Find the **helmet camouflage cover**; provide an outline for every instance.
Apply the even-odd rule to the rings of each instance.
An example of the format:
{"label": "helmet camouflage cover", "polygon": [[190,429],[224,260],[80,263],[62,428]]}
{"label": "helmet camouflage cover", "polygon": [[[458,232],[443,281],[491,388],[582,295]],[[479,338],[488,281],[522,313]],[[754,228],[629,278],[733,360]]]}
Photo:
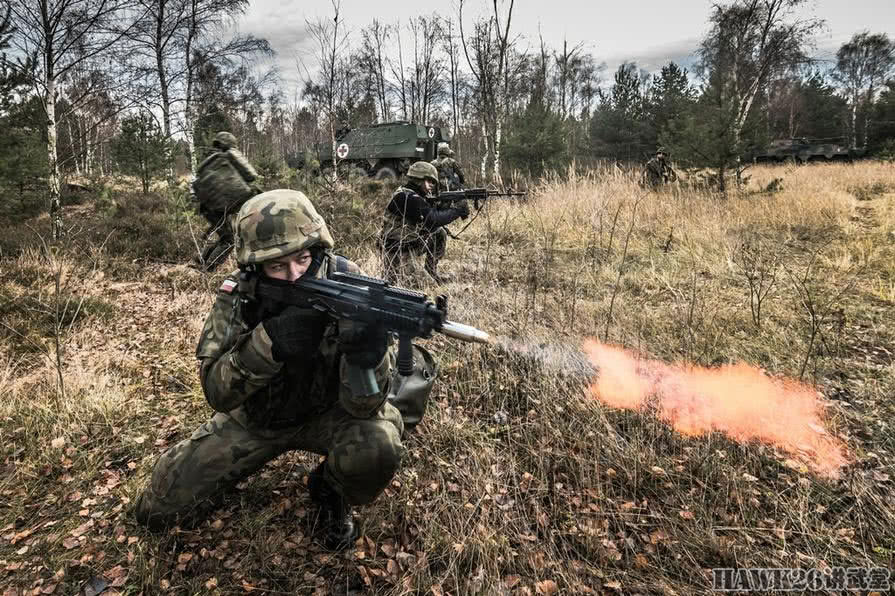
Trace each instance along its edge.
{"label": "helmet camouflage cover", "polygon": [[235,136],[231,133],[226,131],[221,131],[216,134],[214,139],[214,143],[220,146],[225,150],[237,146],[237,140]]}
{"label": "helmet camouflage cover", "polygon": [[656,155],[662,154],[664,155],[668,155],[668,153],[665,147],[659,147],[656,152]]}
{"label": "helmet camouflage cover", "polygon": [[237,216],[236,258],[240,265],[258,264],[314,246],[321,246],[328,249],[333,248],[334,244],[325,222],[308,198],[302,192],[289,189],[278,189],[259,194],[244,203]]}
{"label": "helmet camouflage cover", "polygon": [[429,179],[438,184],[438,172],[435,166],[428,162],[424,161],[417,161],[411,165],[407,172],[408,178],[413,178],[421,180]]}
{"label": "helmet camouflage cover", "polygon": [[444,142],[439,142],[437,146],[437,156],[450,156],[452,152],[448,143]]}

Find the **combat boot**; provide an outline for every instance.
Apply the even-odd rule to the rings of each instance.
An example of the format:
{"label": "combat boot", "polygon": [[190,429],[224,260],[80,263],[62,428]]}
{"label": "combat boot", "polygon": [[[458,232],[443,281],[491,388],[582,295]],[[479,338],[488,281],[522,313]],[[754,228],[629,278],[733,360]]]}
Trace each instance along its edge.
{"label": "combat boot", "polygon": [[342,550],[352,544],[358,536],[356,524],[349,505],[341,495],[331,487],[324,477],[323,468],[326,463],[325,461],[320,464],[309,474],[308,487],[310,497],[319,507],[319,520],[323,526],[323,545],[330,550]]}

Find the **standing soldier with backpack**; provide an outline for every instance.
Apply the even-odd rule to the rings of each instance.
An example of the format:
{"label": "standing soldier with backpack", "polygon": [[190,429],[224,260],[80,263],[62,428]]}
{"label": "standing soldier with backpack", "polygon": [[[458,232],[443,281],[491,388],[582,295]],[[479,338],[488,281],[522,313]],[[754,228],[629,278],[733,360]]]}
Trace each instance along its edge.
{"label": "standing soldier with backpack", "polygon": [[457,161],[453,158],[454,153],[447,142],[439,142],[437,148],[437,158],[431,162],[438,170],[439,178],[439,191],[450,191],[462,189],[465,182],[465,178],[462,169]]}
{"label": "standing soldier with backpack", "polygon": [[210,226],[203,235],[203,243],[207,241],[212,232],[217,232],[218,240],[204,249],[198,263],[200,269],[211,272],[225,259],[233,247],[234,237],[230,219],[249,198],[263,191],[255,183],[258,174],[253,167],[236,147],[237,141],[234,135],[225,131],[216,133],[213,145],[216,151],[202,162],[197,169],[197,175],[192,185],[192,191],[199,205],[199,212],[209,222]]}

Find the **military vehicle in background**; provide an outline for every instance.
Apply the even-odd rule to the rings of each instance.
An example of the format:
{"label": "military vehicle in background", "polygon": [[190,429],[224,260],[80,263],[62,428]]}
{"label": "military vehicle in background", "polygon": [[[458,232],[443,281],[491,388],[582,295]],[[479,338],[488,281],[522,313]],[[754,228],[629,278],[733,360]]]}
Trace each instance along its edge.
{"label": "military vehicle in background", "polygon": [[783,162],[788,161],[806,163],[812,161],[849,161],[853,159],[863,157],[865,151],[849,149],[843,136],[823,139],[796,138],[790,139],[780,139],[772,141],[767,149],[752,156],[755,162]]}
{"label": "military vehicle in background", "polygon": [[[336,134],[336,158],[340,172],[359,171],[377,179],[396,178],[405,174],[411,164],[420,160],[430,161],[435,159],[438,142],[450,142],[449,135],[438,127],[421,125],[403,121],[396,121],[351,129],[342,127]],[[332,144],[328,141],[315,145],[312,151],[321,171],[331,170],[333,166]]]}

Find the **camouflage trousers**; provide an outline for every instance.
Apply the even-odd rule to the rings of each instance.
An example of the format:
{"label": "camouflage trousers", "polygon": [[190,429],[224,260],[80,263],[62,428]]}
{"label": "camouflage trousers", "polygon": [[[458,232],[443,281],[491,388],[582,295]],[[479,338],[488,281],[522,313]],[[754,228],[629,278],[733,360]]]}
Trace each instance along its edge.
{"label": "camouflage trousers", "polygon": [[415,229],[410,226],[397,226],[392,229],[385,228],[382,234],[383,268],[384,276],[388,279],[394,281],[398,273],[403,269],[404,259],[407,255],[425,255],[425,268],[433,273],[437,269],[438,262],[445,256],[447,240],[447,232],[442,226],[432,231]]}
{"label": "camouflage trousers", "polygon": [[227,413],[217,413],[189,437],[166,451],[155,464],[150,482],[137,499],[134,513],[139,523],[152,527],[161,527],[191,514],[213,502],[220,494],[286,451],[300,449],[327,456],[324,474],[325,480],[353,506],[371,503],[388,484],[399,467],[405,451],[400,439],[404,426],[400,412],[387,400],[372,418],[366,419],[354,418],[337,405],[297,426],[275,430],[252,427],[242,407]]}

